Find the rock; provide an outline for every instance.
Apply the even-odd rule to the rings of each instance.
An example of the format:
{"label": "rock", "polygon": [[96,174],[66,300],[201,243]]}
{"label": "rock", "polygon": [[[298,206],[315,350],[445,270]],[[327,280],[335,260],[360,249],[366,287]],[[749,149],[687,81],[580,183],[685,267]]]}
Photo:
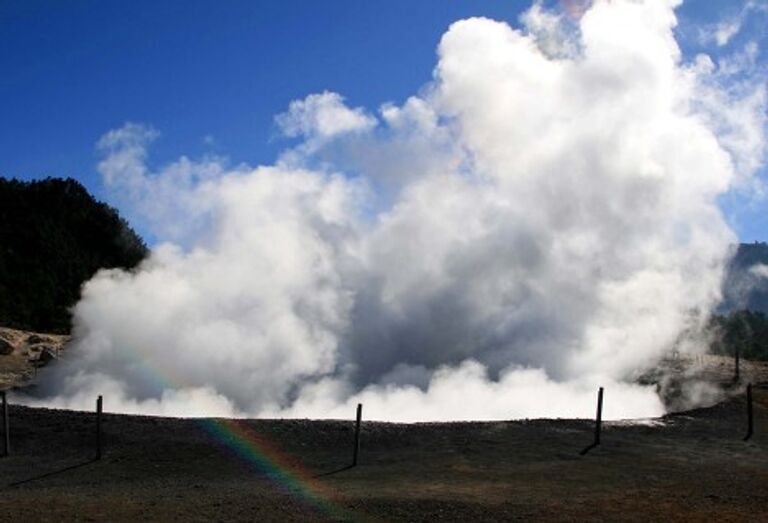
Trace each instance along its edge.
{"label": "rock", "polygon": [[9,355],[13,352],[15,347],[8,341],[1,337],[0,338],[0,355]]}
{"label": "rock", "polygon": [[39,366],[43,366],[50,362],[58,357],[55,349],[45,346],[36,360],[38,365]]}
{"label": "rock", "polygon": [[26,343],[30,345],[51,341],[46,338],[43,337],[36,334],[31,334],[33,335],[28,336],[26,340]]}

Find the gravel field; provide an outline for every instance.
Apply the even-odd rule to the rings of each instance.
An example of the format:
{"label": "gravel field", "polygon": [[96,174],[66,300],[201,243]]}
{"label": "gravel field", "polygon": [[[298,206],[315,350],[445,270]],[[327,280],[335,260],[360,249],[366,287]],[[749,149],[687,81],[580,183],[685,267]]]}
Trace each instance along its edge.
{"label": "gravel field", "polygon": [[768,521],[768,389],[755,387],[755,436],[748,442],[741,441],[746,431],[745,401],[738,395],[713,407],[671,415],[646,422],[611,422],[603,425],[603,443],[583,457],[578,454],[592,439],[593,423],[586,420],[529,420],[498,422],[404,424],[363,422],[360,465],[350,469],[354,425],[352,421],[176,419],[108,414],[103,417],[104,457],[94,462],[95,416],[89,413],[11,406],[12,455],[0,459],[0,521],[495,521],[518,520],[559,521]]}
{"label": "gravel field", "polygon": [[[95,461],[95,414],[10,405],[11,455],[0,459],[0,522],[53,521],[645,521],[768,521],[768,363],[742,362],[741,384],[733,384],[733,360],[720,356],[669,359],[639,380],[657,384],[671,411],[682,407],[685,388],[708,382],[710,407],[670,414],[660,419],[603,423],[602,444],[583,456],[579,452],[592,442],[594,422],[587,420],[526,420],[493,422],[400,424],[363,421],[360,465],[351,469],[354,428],[353,420],[257,420],[181,419],[108,414],[103,415],[103,458]],[[47,347],[66,358],[66,337],[0,329],[7,348],[0,358],[0,389],[29,385],[46,376],[35,374],[34,363]],[[754,382],[755,436],[745,443],[746,419],[744,383]]]}

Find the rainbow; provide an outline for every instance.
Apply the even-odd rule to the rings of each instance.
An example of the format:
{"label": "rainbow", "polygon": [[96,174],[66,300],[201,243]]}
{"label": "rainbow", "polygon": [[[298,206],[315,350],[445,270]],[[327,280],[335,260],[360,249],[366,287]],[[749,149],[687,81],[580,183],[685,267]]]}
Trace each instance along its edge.
{"label": "rainbow", "polygon": [[247,424],[245,420],[222,418],[200,418],[200,423],[204,430],[210,434],[219,442],[232,451],[245,462],[270,479],[284,491],[334,519],[348,521],[359,520],[350,511],[333,501],[331,492],[321,482],[316,479],[312,472],[301,464],[298,460],[282,451]]}
{"label": "rainbow", "polygon": [[[205,432],[209,434],[223,447],[228,449],[258,473],[263,474],[281,489],[299,501],[337,521],[358,521],[366,519],[333,501],[333,493],[321,482],[317,479],[317,475],[303,465],[295,458],[284,452],[249,425],[245,419],[229,418],[193,418]],[[178,388],[173,381],[145,362],[134,356],[131,361],[141,373],[165,389],[174,389]]]}

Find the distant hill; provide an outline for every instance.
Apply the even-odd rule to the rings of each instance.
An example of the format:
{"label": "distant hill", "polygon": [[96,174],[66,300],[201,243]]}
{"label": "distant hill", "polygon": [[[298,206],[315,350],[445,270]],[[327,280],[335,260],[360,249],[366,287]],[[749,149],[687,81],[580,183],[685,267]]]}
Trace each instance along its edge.
{"label": "distant hill", "polygon": [[761,241],[749,244],[740,244],[729,264],[723,288],[724,300],[719,310],[723,314],[745,309],[768,313],[768,244]]}
{"label": "distant hill", "polygon": [[710,348],[714,354],[727,355],[733,355],[738,351],[742,358],[753,360],[768,361],[768,317],[764,312],[748,310],[738,310],[726,314],[713,316],[710,325],[713,342]]}
{"label": "distant hill", "polygon": [[147,248],[141,239],[118,214],[114,209],[95,200],[80,183],[73,179],[49,179],[27,182],[0,178],[0,325],[23,329],[48,332],[65,333],[70,330],[70,308],[79,298],[81,285],[99,269],[117,267],[130,268],[135,266],[147,255]]}
{"label": "distant hill", "polygon": [[768,360],[768,244],[761,241],[749,244],[740,244],[728,265],[723,287],[723,300],[711,322],[710,326],[713,337],[712,351],[717,354],[731,355],[738,351],[744,358],[758,360]]}

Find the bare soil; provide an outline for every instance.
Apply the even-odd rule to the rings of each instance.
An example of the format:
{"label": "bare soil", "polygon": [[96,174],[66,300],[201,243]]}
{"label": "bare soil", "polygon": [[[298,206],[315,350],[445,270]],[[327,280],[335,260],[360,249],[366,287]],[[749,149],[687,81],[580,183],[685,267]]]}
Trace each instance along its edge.
{"label": "bare soil", "polygon": [[[359,466],[351,468],[354,427],[353,420],[236,420],[180,419],[110,414],[103,415],[103,459],[95,461],[95,414],[10,406],[11,454],[0,458],[0,522],[49,521],[669,521],[768,521],[768,365],[744,362],[741,384],[731,384],[733,365],[727,358],[667,361],[669,368],[678,368],[679,381],[706,379],[722,385],[724,400],[711,407],[671,414],[657,420],[603,423],[602,443],[583,456],[579,453],[594,440],[592,420],[526,420],[495,422],[406,424],[363,422]],[[755,434],[749,441],[742,441],[747,429],[743,385],[746,380],[758,383],[754,388]]]}
{"label": "bare soil", "polygon": [[[586,420],[532,420],[501,422],[404,424],[364,422],[359,466],[350,469],[353,435],[353,421],[176,419],[108,414],[103,419],[104,455],[95,462],[95,416],[91,413],[10,407],[12,455],[0,459],[0,521],[522,521],[768,521],[768,390],[763,386],[754,390],[755,436],[742,442],[746,431],[745,400],[738,396],[710,408],[674,414],[644,424],[616,422],[603,424],[602,444],[582,457],[579,452],[593,440],[593,423]],[[242,440],[264,452],[255,454],[243,451]],[[253,456],[276,456],[279,467]],[[246,436],[238,440],[226,437],[233,432]]]}

